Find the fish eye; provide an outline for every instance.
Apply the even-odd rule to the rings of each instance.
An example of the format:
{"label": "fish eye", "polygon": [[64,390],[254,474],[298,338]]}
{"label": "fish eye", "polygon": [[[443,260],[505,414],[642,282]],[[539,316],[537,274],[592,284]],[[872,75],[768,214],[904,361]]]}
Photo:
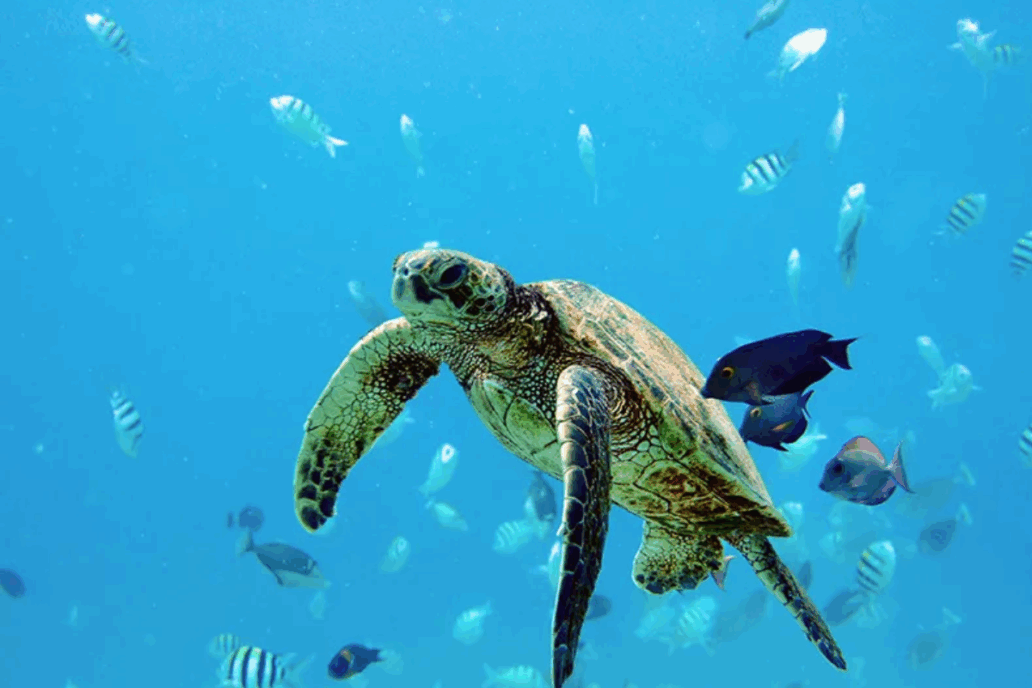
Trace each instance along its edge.
{"label": "fish eye", "polygon": [[749,416],[752,418],[758,418],[761,416],[762,412],[760,407],[753,407],[749,412]]}
{"label": "fish eye", "polygon": [[841,475],[844,470],[844,465],[840,462],[836,462],[833,466],[831,470],[834,475]]}
{"label": "fish eye", "polygon": [[733,367],[728,366],[721,369],[720,373],[720,377],[724,379],[731,379],[733,376],[735,371]]}
{"label": "fish eye", "polygon": [[451,288],[457,286],[466,277],[468,270],[466,266],[461,264],[455,264],[449,267],[442,272],[438,279],[438,286],[441,288]]}

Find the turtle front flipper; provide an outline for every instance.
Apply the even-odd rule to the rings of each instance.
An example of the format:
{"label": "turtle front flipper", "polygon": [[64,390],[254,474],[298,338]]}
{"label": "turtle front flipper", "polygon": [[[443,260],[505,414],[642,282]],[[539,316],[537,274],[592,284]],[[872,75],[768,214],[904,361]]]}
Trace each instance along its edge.
{"label": "turtle front flipper", "polygon": [[557,383],[556,421],[564,485],[564,503],[560,534],[562,541],[560,576],[553,619],[553,653],[552,664],[553,688],[560,688],[573,671],[580,633],[601,566],[610,506],[610,418],[604,380],[595,370],[580,366],[571,366],[563,371]]}
{"label": "turtle front flipper", "polygon": [[331,379],[308,416],[302,446],[297,460],[294,487],[296,515],[307,531],[314,532],[333,515],[339,487],[351,469],[402,410],[404,406],[439,369],[439,362],[404,317],[385,322],[370,332],[353,347]]}
{"label": "turtle front flipper", "polygon": [[723,546],[718,537],[711,535],[691,535],[675,532],[646,521],[644,525],[643,539],[634,561],[632,576],[636,585],[649,593],[661,595],[674,590],[679,591],[695,589],[706,577],[713,575],[719,580],[726,566],[726,560],[723,555]]}
{"label": "turtle front flipper", "polygon": [[764,584],[793,615],[809,639],[836,668],[846,671],[846,662],[829,628],[803,587],[798,582],[787,566],[783,563],[766,537],[755,534],[744,535],[732,534],[724,538],[735,547],[752,566],[757,575]]}

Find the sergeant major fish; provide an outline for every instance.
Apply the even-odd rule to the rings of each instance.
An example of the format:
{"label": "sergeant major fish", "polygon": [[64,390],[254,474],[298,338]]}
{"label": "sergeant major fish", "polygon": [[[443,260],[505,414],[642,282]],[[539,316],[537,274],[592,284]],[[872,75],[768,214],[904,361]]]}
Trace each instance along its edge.
{"label": "sergeant major fish", "polygon": [[872,506],[880,505],[890,497],[898,486],[911,493],[904,469],[902,453],[903,442],[897,446],[891,463],[886,464],[884,457],[876,445],[866,437],[858,436],[847,441],[836,455],[827,463],[819,487],[823,491],[845,501]]}
{"label": "sergeant major fish", "polygon": [[114,429],[117,443],[124,453],[131,458],[137,458],[139,444],[144,432],[144,427],[139,413],[132,402],[119,390],[111,390],[110,403],[112,411]]}
{"label": "sergeant major fish", "polygon": [[457,617],[453,627],[453,638],[466,645],[471,645],[477,642],[482,638],[484,631],[484,621],[494,612],[490,601],[483,605],[466,610]]}
{"label": "sergeant major fish", "polygon": [[296,137],[314,147],[322,144],[331,157],[335,157],[337,146],[348,146],[347,141],[330,136],[331,128],[321,120],[309,104],[296,97],[288,95],[280,95],[270,99],[270,104],[274,117],[279,124]]}
{"label": "sergeant major fish", "polygon": [[94,13],[85,15],[85,20],[91,32],[100,43],[112,50],[128,62],[147,63],[136,55],[130,39],[122,27],[114,21],[99,14]]}
{"label": "sergeant major fish", "polygon": [[220,681],[220,688],[301,688],[299,676],[310,661],[310,657],[300,663],[293,663],[294,654],[280,656],[262,649],[250,646],[242,646],[226,657],[217,672]]}
{"label": "sergeant major fish", "polygon": [[751,195],[757,195],[771,191],[778,185],[791,170],[793,165],[798,159],[799,142],[795,141],[784,155],[778,151],[773,151],[757,157],[746,165],[741,177],[741,183],[737,190],[741,193]]}
{"label": "sergeant major fish", "polygon": [[1020,277],[1027,273],[1032,267],[1032,230],[1031,230],[1017,240],[1012,250],[1010,264],[1012,272],[1016,277]]}
{"label": "sergeant major fish", "polygon": [[969,193],[957,200],[950,209],[946,222],[938,231],[936,235],[950,234],[955,237],[960,237],[982,222],[987,206],[987,193]]}

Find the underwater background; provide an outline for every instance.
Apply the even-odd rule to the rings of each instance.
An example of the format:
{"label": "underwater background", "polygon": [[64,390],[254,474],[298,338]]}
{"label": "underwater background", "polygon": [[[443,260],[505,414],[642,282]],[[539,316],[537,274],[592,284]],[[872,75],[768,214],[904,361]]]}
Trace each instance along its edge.
{"label": "underwater background", "polygon": [[[307,535],[294,516],[291,484],[306,415],[342,358],[369,328],[349,300],[347,282],[359,279],[388,310],[392,260],[429,240],[499,263],[521,283],[563,277],[590,282],[636,309],[671,336],[704,372],[741,337],[754,339],[809,326],[859,341],[851,347],[853,369],[828,376],[808,407],[828,439],[802,471],[781,473],[775,450],[749,445],[774,501],[804,503],[819,606],[855,578],[855,560],[832,562],[816,546],[835,498],[816,489],[823,465],[850,436],[849,418],[866,418],[916,436],[907,467],[912,483],[949,474],[963,461],[977,477],[943,512],[965,502],[974,520],[939,557],[902,556],[887,596],[891,614],[876,627],[834,629],[847,658],[863,658],[862,678],[834,671],[779,606],[733,644],[674,651],[635,636],[644,599],[629,577],[641,520],[615,508],[598,591],[613,599],[613,612],[584,626],[598,657],[580,660],[587,683],[692,686],[974,686],[1009,685],[1025,676],[1032,643],[1032,475],[1018,453],[1018,436],[1032,421],[1032,277],[1016,278],[1008,268],[1011,248],[1032,226],[1032,76],[1028,65],[983,81],[952,44],[957,20],[970,15],[998,39],[1032,47],[1032,8],[1026,2],[794,2],[774,26],[742,40],[760,1],[644,2],[181,2],[164,3],[7,3],[0,13],[0,296],[0,567],[18,571],[28,590],[20,599],[0,595],[0,685],[16,688],[217,687],[208,641],[226,631],[274,652],[314,656],[303,686],[332,686],[323,666],[345,642],[390,647],[405,659],[401,677],[369,672],[370,686],[478,686],[488,666],[531,665],[548,676],[552,592],[540,574],[552,541],[534,542],[508,558],[491,550],[495,526],[518,515],[532,471],[491,438],[446,370],[409,404],[413,421],[395,442],[374,448],[344,484],[332,533]],[[282,588],[250,558],[237,558],[225,514],[259,504],[267,520],[256,541],[286,541],[312,554],[331,583],[323,621],[309,613],[311,591]],[[865,182],[870,209],[855,286],[843,287],[834,250],[839,199],[854,182]],[[289,136],[272,118],[268,100],[281,92],[301,96],[349,145],[332,157]],[[443,530],[429,516],[417,488],[442,442],[458,447],[462,464],[442,494],[471,524],[468,534]],[[933,411],[927,394],[936,379],[914,348],[918,335],[931,335],[949,361],[964,361],[979,387],[965,402]],[[800,159],[775,192],[752,198],[735,191],[746,162],[799,139]],[[906,646],[917,633],[938,625],[944,605],[962,618],[940,660],[920,672],[907,667]],[[107,395],[124,388],[147,426],[137,459],[126,457],[114,441]],[[767,77],[785,40],[810,26],[829,29],[822,52],[779,83]],[[962,238],[935,236],[954,200],[976,190],[991,198],[984,222]],[[127,63],[93,39],[81,17],[99,11],[124,26],[144,64]],[[456,615],[491,600],[483,641],[468,647],[450,637]],[[739,559],[722,594],[708,580],[699,589],[727,606],[761,587]],[[830,161],[822,145],[840,90],[849,93],[842,149]],[[577,153],[579,124],[589,123],[597,150],[598,205]],[[420,128],[426,176],[418,179],[397,128],[403,112]],[[413,556],[398,575],[378,570],[389,541],[400,533],[412,543]],[[797,246],[804,261],[798,313],[785,286],[785,258]],[[925,523],[891,514],[890,538],[915,539]]]}

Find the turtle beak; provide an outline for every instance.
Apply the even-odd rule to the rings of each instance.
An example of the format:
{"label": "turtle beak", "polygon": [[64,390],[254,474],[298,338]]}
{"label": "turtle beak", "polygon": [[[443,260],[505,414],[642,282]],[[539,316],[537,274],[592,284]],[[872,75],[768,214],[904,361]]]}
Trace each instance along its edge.
{"label": "turtle beak", "polygon": [[435,301],[443,301],[444,297],[434,289],[422,274],[426,264],[425,260],[416,260],[401,263],[395,268],[392,289],[392,300],[395,306],[407,315],[419,315],[425,312]]}

